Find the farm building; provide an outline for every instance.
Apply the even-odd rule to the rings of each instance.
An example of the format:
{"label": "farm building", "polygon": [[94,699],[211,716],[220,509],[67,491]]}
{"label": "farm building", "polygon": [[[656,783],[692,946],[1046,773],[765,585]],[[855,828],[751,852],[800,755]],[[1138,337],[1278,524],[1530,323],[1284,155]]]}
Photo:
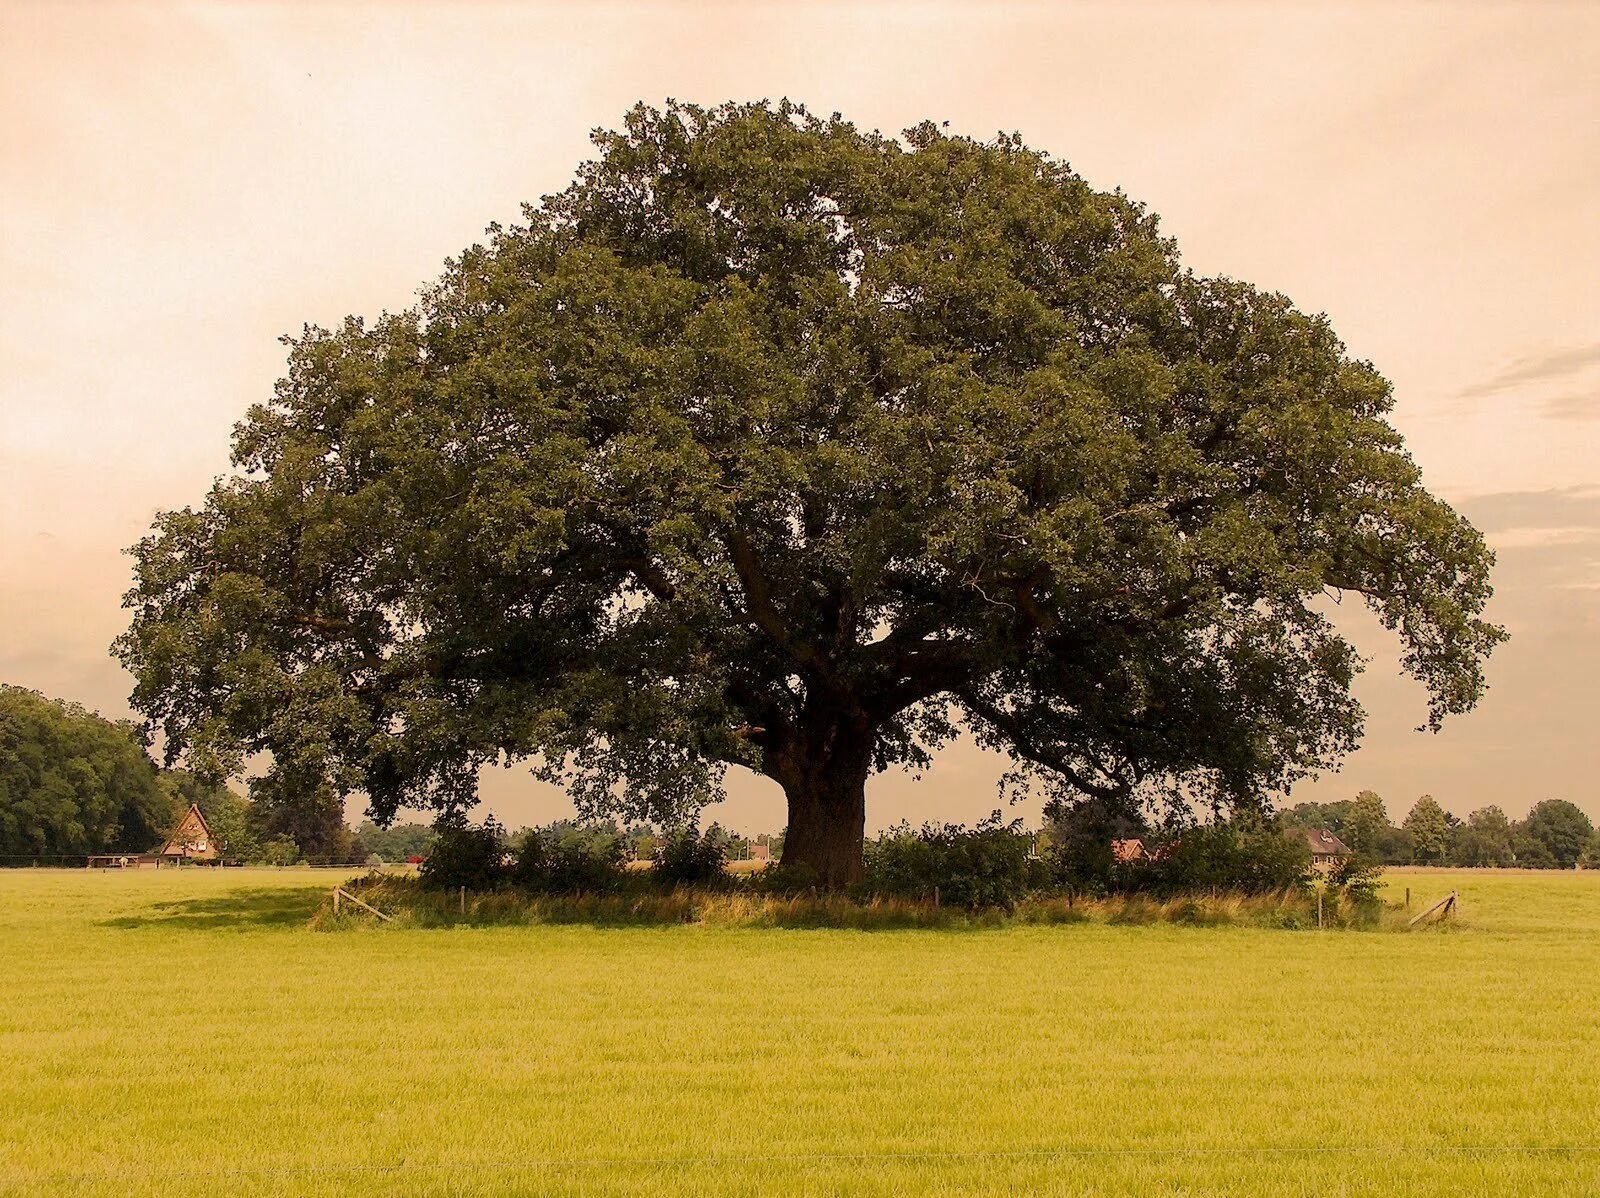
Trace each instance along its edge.
{"label": "farm building", "polygon": [[220,850],[203,814],[197,805],[192,804],[164,844],[145,854],[115,853],[91,855],[87,860],[87,868],[152,868],[189,862],[216,864],[220,862]]}
{"label": "farm building", "polygon": [[194,861],[213,863],[220,857],[218,847],[204,816],[197,805],[191,804],[188,811],[168,839],[155,853],[165,862]]}
{"label": "farm building", "polygon": [[1119,863],[1126,863],[1145,859],[1149,855],[1142,840],[1138,838],[1114,839],[1111,844],[1113,859]]}
{"label": "farm building", "polygon": [[754,843],[749,846],[749,860],[769,862],[771,858],[770,844]]}
{"label": "farm building", "polygon": [[1304,835],[1312,854],[1312,862],[1314,867],[1320,870],[1329,870],[1337,867],[1352,855],[1350,849],[1334,835],[1324,829],[1305,829]]}

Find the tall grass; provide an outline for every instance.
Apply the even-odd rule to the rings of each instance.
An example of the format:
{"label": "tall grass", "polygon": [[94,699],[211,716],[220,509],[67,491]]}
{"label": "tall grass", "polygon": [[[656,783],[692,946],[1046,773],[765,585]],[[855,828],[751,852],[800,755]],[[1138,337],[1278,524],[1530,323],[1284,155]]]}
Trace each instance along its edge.
{"label": "tall grass", "polygon": [[[728,889],[681,887],[665,893],[637,885],[620,894],[540,896],[510,890],[482,893],[429,890],[413,877],[375,874],[350,884],[352,891],[392,918],[384,927],[528,926],[585,924],[606,927],[635,927],[692,924],[732,928],[975,929],[1085,923],[1123,926],[1161,923],[1198,926],[1237,926],[1303,929],[1318,927],[1317,897],[1294,890],[1265,895],[1215,893],[1157,899],[1135,894],[1094,899],[1045,896],[1028,897],[1009,913],[996,909],[974,911],[933,902],[884,897],[860,898],[828,893],[772,894],[750,888]],[[1322,905],[1323,927],[1395,930],[1406,926],[1405,914],[1396,903],[1355,905],[1329,896]],[[336,915],[331,898],[325,899],[310,922],[319,931],[369,926],[374,917],[348,905]]]}

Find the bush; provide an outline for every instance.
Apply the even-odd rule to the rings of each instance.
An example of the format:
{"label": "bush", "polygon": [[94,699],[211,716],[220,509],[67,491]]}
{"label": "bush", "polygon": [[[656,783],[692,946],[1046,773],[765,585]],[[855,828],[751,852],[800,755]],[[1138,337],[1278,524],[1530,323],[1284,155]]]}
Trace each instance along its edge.
{"label": "bush", "polygon": [[291,866],[297,864],[300,859],[299,850],[294,840],[286,834],[279,834],[266,842],[260,848],[259,859],[263,864],[271,866]]}
{"label": "bush", "polygon": [[462,887],[475,891],[493,891],[507,880],[505,829],[490,815],[481,826],[468,825],[462,817],[442,818],[436,826],[437,834],[419,872],[423,885],[432,889],[456,889]]}
{"label": "bush", "polygon": [[1230,891],[1253,895],[1306,888],[1311,882],[1310,850],[1303,840],[1286,836],[1275,825],[1251,813],[1186,829],[1153,855],[1145,870],[1150,888],[1165,894]]}
{"label": "bush", "polygon": [[1330,889],[1341,892],[1347,900],[1358,907],[1374,907],[1378,904],[1381,884],[1382,864],[1371,858],[1357,855],[1346,859],[1327,875],[1327,882]]}
{"label": "bush", "polygon": [[535,894],[599,894],[613,892],[619,888],[624,877],[622,865],[627,850],[623,838],[611,829],[568,826],[530,830],[523,839],[511,872],[512,885]]}
{"label": "bush", "polygon": [[997,812],[974,827],[926,824],[915,831],[905,822],[866,845],[867,887],[879,895],[919,900],[933,899],[974,910],[993,906],[1010,912],[1040,881],[1030,856],[1034,839],[1017,820],[1006,824]]}
{"label": "bush", "polygon": [[682,885],[706,885],[725,879],[726,842],[720,837],[699,832],[698,828],[692,826],[669,832],[657,846],[653,856],[653,871],[655,879],[664,885],[675,887]]}
{"label": "bush", "polygon": [[1087,799],[1069,804],[1054,800],[1046,806],[1044,830],[1042,834],[1044,861],[1051,883],[1074,895],[1102,896],[1114,889],[1125,888],[1123,875],[1128,872],[1116,859],[1112,842],[1123,839],[1143,839],[1147,834],[1144,825],[1132,815],[1099,799]]}

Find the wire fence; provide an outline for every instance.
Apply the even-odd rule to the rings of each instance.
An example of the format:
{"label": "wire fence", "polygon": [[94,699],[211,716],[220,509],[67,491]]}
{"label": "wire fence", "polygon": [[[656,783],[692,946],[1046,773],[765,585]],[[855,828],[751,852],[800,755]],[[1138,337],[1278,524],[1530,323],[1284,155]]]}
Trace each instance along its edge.
{"label": "wire fence", "polygon": [[[0,868],[90,868],[112,870],[142,866],[149,868],[158,864],[150,853],[120,852],[103,852],[90,854],[0,854]],[[266,863],[209,862],[192,859],[176,858],[159,862],[160,868],[223,869],[233,870],[241,868],[287,870],[307,869],[402,868],[408,863],[383,861],[370,857],[364,859],[323,857],[304,859],[290,865],[274,865]],[[126,859],[127,865],[119,864]]]}

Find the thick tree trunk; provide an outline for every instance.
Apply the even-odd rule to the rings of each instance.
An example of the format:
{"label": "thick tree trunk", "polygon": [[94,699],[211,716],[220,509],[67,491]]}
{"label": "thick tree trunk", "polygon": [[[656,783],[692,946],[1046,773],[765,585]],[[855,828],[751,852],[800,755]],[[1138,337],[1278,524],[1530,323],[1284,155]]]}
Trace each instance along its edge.
{"label": "thick tree trunk", "polygon": [[844,886],[864,880],[865,785],[871,762],[871,737],[831,724],[773,754],[766,770],[784,789],[788,804],[788,824],[781,857],[784,869],[828,887]]}

